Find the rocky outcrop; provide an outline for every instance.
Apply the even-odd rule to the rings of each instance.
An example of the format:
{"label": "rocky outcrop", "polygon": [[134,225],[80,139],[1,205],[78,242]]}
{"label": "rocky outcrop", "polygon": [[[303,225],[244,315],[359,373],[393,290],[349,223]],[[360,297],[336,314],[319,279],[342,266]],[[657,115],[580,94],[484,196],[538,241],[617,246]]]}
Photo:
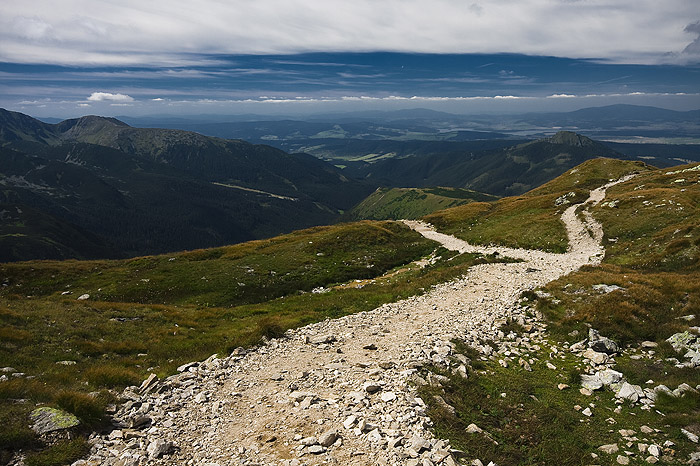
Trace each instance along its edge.
{"label": "rocky outcrop", "polygon": [[620,349],[618,344],[614,341],[606,337],[600,335],[598,331],[594,329],[589,329],[589,339],[588,344],[589,348],[596,352],[603,353],[610,355],[617,353]]}
{"label": "rocky outcrop", "polygon": [[[677,363],[679,367],[700,367],[700,336],[687,330],[683,332],[677,333],[668,338],[667,341],[673,348],[677,352],[687,361]],[[696,331],[699,329],[695,326]]]}

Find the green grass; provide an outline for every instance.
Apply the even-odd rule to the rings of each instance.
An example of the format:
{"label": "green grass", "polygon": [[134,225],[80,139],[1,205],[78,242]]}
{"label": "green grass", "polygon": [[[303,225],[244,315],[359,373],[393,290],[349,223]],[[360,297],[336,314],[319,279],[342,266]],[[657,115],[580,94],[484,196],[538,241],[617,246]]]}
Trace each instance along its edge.
{"label": "green grass", "polygon": [[700,202],[700,172],[694,171],[678,174],[671,173],[688,166],[649,172],[610,189],[606,202],[594,209],[594,214],[604,225],[607,240],[608,262],[632,268],[657,272],[677,272],[697,270],[700,263],[700,223],[698,219],[698,206]]}
{"label": "green grass", "polygon": [[[306,230],[281,237],[228,247],[119,261],[26,262],[0,265],[0,276],[7,284],[0,292],[0,367],[11,366],[36,378],[17,378],[0,384],[0,412],[10,408],[10,417],[21,416],[18,425],[26,425],[26,412],[12,408],[17,399],[30,400],[25,406],[39,403],[60,407],[79,416],[84,432],[97,428],[104,422],[104,407],[113,401],[107,391],[137,384],[152,371],[163,377],[173,373],[179,364],[204,359],[214,353],[227,356],[235,347],[257,345],[262,338],[280,337],[290,328],[375,308],[383,304],[424,292],[433,285],[464,275],[473,264],[503,259],[458,254],[440,248],[403,225],[392,222],[363,222]],[[5,453],[17,448],[41,448],[31,432],[18,428],[16,436],[4,439],[0,447]],[[427,255],[437,253],[436,261],[423,269],[409,263]],[[81,293],[90,293],[90,300],[76,300]],[[308,292],[321,285],[327,290],[323,293]],[[74,444],[54,448],[73,452]],[[48,460],[38,454],[35,465]],[[56,364],[65,360],[76,361],[74,365]],[[249,288],[245,294],[230,291]],[[66,289],[74,291],[69,295],[60,294]]]}
{"label": "green grass", "polygon": [[[690,323],[677,318],[692,314],[700,316],[700,198],[700,172],[696,170],[675,174],[669,172],[686,169],[686,166],[672,169],[646,171],[629,181],[613,187],[608,191],[605,201],[593,209],[594,216],[602,223],[605,233],[606,257],[601,267],[584,267],[580,271],[550,283],[546,289],[556,300],[542,299],[538,304],[562,335],[587,323],[625,344],[635,344],[644,340],[662,342],[671,335],[699,322]],[[615,285],[622,288],[607,294],[592,289],[595,284]]]}
{"label": "green grass", "polygon": [[642,162],[605,158],[595,158],[587,161],[569,170],[560,176],[528,192],[524,196],[538,196],[546,194],[560,194],[574,190],[581,190],[586,192],[599,187],[611,181],[617,180],[630,173],[640,173],[653,172],[656,168]]}
{"label": "green grass", "polygon": [[380,220],[389,219],[416,219],[436,211],[470,203],[497,200],[496,196],[486,194],[466,189],[454,188],[381,188],[377,190],[346,214],[347,218]]}
{"label": "green grass", "polygon": [[6,464],[11,460],[13,451],[24,450],[37,447],[39,444],[34,432],[30,429],[27,420],[31,410],[27,403],[2,403],[0,411],[0,423],[3,427],[0,430],[0,464]]}
{"label": "green grass", "polygon": [[2,295],[40,296],[57,295],[69,290],[72,294],[65,300],[72,300],[85,293],[90,294],[91,300],[148,304],[196,305],[206,307],[234,306],[265,301],[299,291],[309,291],[316,287],[357,278],[372,278],[429,252],[433,244],[396,222],[370,223],[365,222],[313,228],[274,238],[231,246],[167,255],[143,257],[120,261],[95,261],[31,262],[0,265],[0,275],[9,278],[9,287],[2,291]]}
{"label": "green grass", "polygon": [[[651,340],[659,346],[640,360],[631,359],[629,353],[617,358],[617,368],[632,382],[643,386],[650,378],[656,385],[664,384],[673,389],[681,383],[687,383],[694,387],[700,384],[700,373],[697,369],[677,368],[665,358],[681,358],[665,341],[669,336],[700,324],[700,230],[698,222],[700,215],[700,172],[689,165],[670,169],[646,171],[629,181],[611,188],[604,202],[593,209],[594,216],[603,224],[607,255],[601,267],[586,267],[575,273],[552,282],[544,288],[553,298],[537,298],[537,306],[550,322],[549,329],[558,339],[571,341],[580,340],[590,326],[619,342],[631,352],[635,352],[642,341]],[[665,413],[668,424],[683,427],[700,423],[700,406],[695,395],[679,399],[660,398],[658,408]],[[593,289],[596,284],[617,285],[620,289],[607,293]],[[679,318],[694,315],[691,321]]]}
{"label": "green grass", "polygon": [[[429,407],[429,414],[434,423],[437,436],[450,439],[453,446],[465,452],[465,460],[480,459],[486,464],[490,461],[502,466],[529,465],[577,465],[597,463],[612,464],[614,457],[593,460],[591,453],[602,454],[596,450],[600,445],[619,442],[618,429],[633,429],[639,432],[639,427],[644,424],[654,427],[662,427],[663,419],[653,413],[636,408],[625,408],[621,414],[614,414],[615,405],[612,392],[597,392],[589,398],[578,392],[579,385],[570,382],[571,373],[578,375],[580,370],[577,358],[567,352],[559,359],[549,359],[548,347],[522,357],[537,359],[529,373],[513,362],[505,369],[497,363],[496,358],[481,361],[479,366],[470,371],[468,379],[435,368],[431,369],[448,377],[449,381],[441,387],[425,386],[419,388],[420,395]],[[483,435],[467,433],[465,429],[472,422],[489,434],[494,441]],[[590,403],[594,403],[593,416],[589,418],[574,409],[575,404],[585,408]],[[457,410],[455,416],[446,410],[434,399],[438,395]],[[556,387],[561,383],[572,383],[571,389],[560,390]],[[559,368],[551,371],[544,364],[550,360]],[[615,419],[615,426],[607,422],[609,418]]]}
{"label": "green grass", "polygon": [[[641,272],[614,265],[605,264],[596,268],[586,267],[580,271],[550,283],[544,288],[553,295],[554,299],[538,299],[538,307],[552,323],[551,329],[563,338],[571,331],[578,330],[582,333],[587,332],[586,323],[623,344],[636,344],[645,340],[661,342],[673,334],[687,329],[689,323],[678,318],[682,316],[693,314],[700,316],[700,272],[673,273],[663,272]],[[598,284],[615,285],[623,288],[609,293],[603,293],[592,288]]]}
{"label": "green grass", "polygon": [[[106,401],[113,401],[113,396],[104,393],[95,396],[73,391],[62,391],[58,393],[44,382],[36,380],[15,380],[0,384],[0,423],[3,427],[0,431],[0,464],[7,464],[12,458],[13,452],[22,450],[27,455],[24,465],[61,465],[70,464],[88,453],[89,446],[85,438],[92,429],[98,430],[107,425],[104,415]],[[34,402],[53,399],[56,406],[75,414],[80,418],[82,424],[73,432],[80,434],[71,439],[64,439],[46,444],[29,428],[29,414],[36,407]]]}
{"label": "green grass", "polygon": [[[542,250],[560,253],[565,252],[568,244],[565,228],[559,217],[569,205],[585,201],[590,190],[631,172],[651,170],[647,165],[634,162],[600,158],[587,161],[557,178],[521,196],[504,198],[494,202],[477,202],[425,215],[424,220],[433,224],[441,232],[454,235],[475,244],[500,244],[506,246]],[[572,192],[567,204],[556,205],[557,198]]]}
{"label": "green grass", "polygon": [[[624,344],[646,340],[661,341],[684,327],[677,317],[690,314],[700,315],[700,195],[700,172],[689,166],[660,170],[635,162],[606,159],[596,159],[584,163],[552,181],[520,197],[502,199],[493,203],[475,203],[439,212],[425,217],[441,231],[454,234],[476,244],[494,243],[562,252],[566,247],[565,231],[558,215],[567,205],[556,207],[553,201],[567,193],[574,193],[569,202],[580,202],[587,197],[587,191],[630,172],[638,172],[637,177],[609,189],[605,200],[593,209],[593,214],[603,225],[605,233],[606,256],[604,264],[597,268],[584,267],[581,271],[553,282],[546,287],[556,300],[540,300],[539,307],[554,324],[553,329],[563,336],[573,330],[585,330],[584,324],[589,324],[614,337]],[[617,285],[624,289],[608,294],[599,293],[591,288],[597,284]]]}
{"label": "green grass", "polygon": [[473,244],[494,244],[531,249],[540,249],[553,252],[564,252],[568,244],[565,228],[559,217],[566,206],[556,207],[554,202],[558,196],[550,194],[534,197],[505,198],[491,203],[474,203],[433,213],[422,218],[432,224],[441,232],[454,235]]}
{"label": "green grass", "polygon": [[660,358],[667,356],[679,356],[672,351],[665,354],[661,352],[657,351],[657,357],[650,359],[645,358],[640,360],[631,359],[627,356],[622,356],[618,358],[617,365],[620,371],[624,373],[627,379],[632,383],[643,386],[649,380],[654,380],[655,384],[662,384],[666,385],[670,388],[676,388],[679,384],[684,383],[690,384],[694,387],[700,383],[700,375],[696,369],[686,367],[682,368],[678,368]]}
{"label": "green grass", "polygon": [[664,393],[659,394],[656,404],[657,408],[667,415],[666,423],[678,427],[686,427],[692,424],[697,426],[700,422],[700,394],[692,392],[688,392],[681,397],[674,397]]}
{"label": "green grass", "polygon": [[[677,368],[665,358],[682,358],[663,340],[700,322],[700,169],[670,174],[691,166],[660,170],[635,163],[602,159],[586,162],[551,182],[518,198],[505,198],[494,203],[472,204],[436,213],[425,218],[443,232],[452,233],[475,243],[497,243],[560,251],[566,244],[561,240],[563,227],[556,219],[560,210],[551,202],[562,194],[573,192],[572,203],[584,200],[588,191],[633,170],[640,173],[633,179],[609,189],[605,201],[593,209],[594,216],[603,224],[607,256],[600,267],[587,267],[544,286],[551,298],[539,298],[532,292],[523,294],[547,318],[550,338],[556,343],[581,341],[591,326],[622,344],[628,350],[616,358],[617,368],[633,383],[644,386],[649,379],[674,389],[681,383],[700,385],[700,373],[697,369]],[[676,458],[684,460],[694,447],[679,431],[700,424],[700,396],[691,393],[681,398],[660,396],[656,407],[664,416],[633,408],[614,416],[611,392],[595,392],[594,397],[585,397],[577,391],[582,365],[566,352],[563,360],[554,361],[558,372],[542,368],[549,354],[540,353],[531,374],[513,364],[504,369],[495,360],[481,361],[467,380],[452,375],[444,390],[434,387],[421,388],[438,435],[450,438],[455,446],[467,452],[467,457],[501,465],[530,464],[613,464],[615,455],[594,460],[590,455],[601,444],[619,442],[619,436],[610,435],[623,427],[638,431],[642,423],[663,430],[676,444]],[[464,433],[464,429],[471,421],[492,434],[498,446],[483,437]],[[571,409],[576,403],[584,407],[591,401],[596,405],[593,418],[585,418]],[[437,394],[458,410],[454,417],[434,401]],[[660,344],[651,352],[637,349],[644,339]],[[616,285],[622,288],[608,293],[593,288],[597,284]],[[558,391],[557,383],[569,383],[573,389]],[[697,316],[689,322],[678,318],[693,314]],[[609,417],[616,419],[613,427],[604,421]],[[505,329],[518,330],[508,322]]]}
{"label": "green grass", "polygon": [[81,437],[77,437],[70,440],[63,440],[58,442],[50,448],[39,452],[33,452],[28,455],[25,464],[28,466],[61,466],[72,463],[77,460],[85,456],[90,451],[90,446],[85,438]]}

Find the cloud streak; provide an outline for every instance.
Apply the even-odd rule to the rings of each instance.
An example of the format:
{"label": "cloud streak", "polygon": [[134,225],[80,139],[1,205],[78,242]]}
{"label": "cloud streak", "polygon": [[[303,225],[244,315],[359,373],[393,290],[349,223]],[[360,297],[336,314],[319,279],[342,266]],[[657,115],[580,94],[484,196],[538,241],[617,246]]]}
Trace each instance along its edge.
{"label": "cloud streak", "polygon": [[535,109],[542,111],[567,111],[589,106],[623,103],[644,105],[675,102],[678,109],[696,108],[700,102],[700,93],[660,93],[631,92],[627,93],[596,93],[575,95],[563,93],[537,96],[527,95],[482,95],[460,96],[426,95],[326,95],[300,95],[217,98],[202,98],[178,96],[147,99],[135,99],[132,103],[107,100],[95,101],[60,99],[43,99],[18,102],[14,109],[31,115],[70,118],[84,115],[88,108],[90,113],[120,117],[124,115],[134,116],[173,113],[180,115],[205,113],[226,115],[251,113],[263,115],[281,115],[285,118],[295,115],[375,109],[384,110],[421,107],[456,113],[476,114],[481,113],[508,113],[529,112]]}
{"label": "cloud streak", "polygon": [[[245,98],[196,98],[192,99],[174,98],[159,98],[148,99],[152,102],[163,102],[171,104],[188,104],[193,103],[222,105],[240,103],[266,103],[275,104],[298,103],[328,103],[351,102],[458,102],[481,101],[533,100],[552,99],[572,99],[634,97],[689,97],[700,98],[700,93],[668,93],[630,92],[624,93],[588,94],[580,95],[562,93],[543,96],[519,95],[486,95],[464,96],[414,95],[413,96],[391,95],[380,96],[362,95],[315,96],[311,95],[301,96],[264,96]],[[91,102],[103,102],[126,105],[139,102],[127,95],[104,93],[94,93],[87,100]],[[73,103],[83,106],[90,105],[83,101],[54,101],[48,99],[31,101],[20,101],[21,105],[45,105],[49,103]]]}
{"label": "cloud streak", "polygon": [[0,3],[0,62],[121,65],[131,64],[173,66],[197,63],[200,57],[221,54],[284,54],[314,51],[343,52],[390,51],[428,53],[516,53],[577,58],[592,58],[621,63],[697,62],[700,58],[699,34],[697,0],[589,0],[576,2],[557,0],[499,0],[468,2],[449,0],[324,0],[267,0],[224,2],[213,0],[186,1],[182,0],[122,0],[118,2],[103,0],[6,0]]}

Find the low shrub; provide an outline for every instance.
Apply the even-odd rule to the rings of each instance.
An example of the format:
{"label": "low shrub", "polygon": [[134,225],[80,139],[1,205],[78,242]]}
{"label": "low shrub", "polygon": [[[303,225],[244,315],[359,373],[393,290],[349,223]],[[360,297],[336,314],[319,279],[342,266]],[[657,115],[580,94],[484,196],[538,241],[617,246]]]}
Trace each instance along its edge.
{"label": "low shrub", "polygon": [[56,397],[55,402],[63,409],[73,414],[80,419],[83,424],[90,425],[98,424],[103,421],[104,417],[105,398],[71,390],[62,390]]}
{"label": "low shrub", "polygon": [[256,328],[259,335],[270,339],[283,337],[285,330],[279,315],[270,315],[260,318],[256,323]]}
{"label": "low shrub", "polygon": [[94,386],[101,387],[124,387],[140,383],[141,378],[136,372],[120,366],[112,365],[102,365],[87,369],[84,374],[85,379]]}
{"label": "low shrub", "polygon": [[63,466],[71,463],[85,456],[90,451],[90,446],[86,439],[82,437],[77,437],[73,439],[61,441],[41,452],[29,454],[25,461],[26,466]]}
{"label": "low shrub", "polygon": [[52,387],[48,386],[42,381],[36,379],[14,378],[7,381],[0,383],[0,400],[6,400],[29,399],[40,401],[50,401],[56,392]]}
{"label": "low shrub", "polygon": [[501,325],[500,329],[506,336],[511,332],[517,335],[522,335],[525,331],[523,326],[517,322],[510,319],[506,319],[508,320],[502,325]]}
{"label": "low shrub", "polygon": [[0,432],[0,464],[7,464],[12,457],[12,452],[21,449],[31,448],[38,445],[38,440],[35,434],[29,427],[28,418],[29,410],[29,406],[4,402],[0,404]]}

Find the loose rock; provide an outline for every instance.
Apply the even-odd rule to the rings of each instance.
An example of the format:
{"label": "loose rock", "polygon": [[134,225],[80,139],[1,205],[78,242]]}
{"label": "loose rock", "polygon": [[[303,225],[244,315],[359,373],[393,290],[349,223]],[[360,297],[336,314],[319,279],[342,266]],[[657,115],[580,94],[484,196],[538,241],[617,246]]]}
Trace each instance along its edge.
{"label": "loose rock", "polygon": [[80,422],[77,417],[67,412],[58,409],[47,407],[41,407],[32,411],[29,416],[33,423],[31,427],[37,434],[44,434],[56,431],[69,429],[73,427],[78,426]]}

